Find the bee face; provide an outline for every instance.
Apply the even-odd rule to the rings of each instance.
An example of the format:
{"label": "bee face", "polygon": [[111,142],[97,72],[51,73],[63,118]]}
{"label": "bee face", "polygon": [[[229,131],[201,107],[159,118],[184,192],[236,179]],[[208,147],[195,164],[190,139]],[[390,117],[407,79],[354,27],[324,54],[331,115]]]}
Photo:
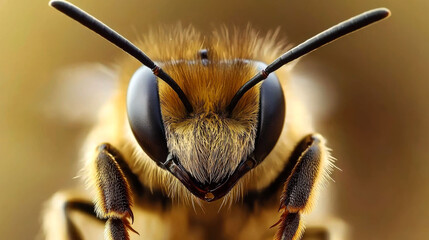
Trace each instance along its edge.
{"label": "bee face", "polygon": [[[204,58],[177,64],[169,64],[164,67],[183,88],[193,105],[194,112],[186,116],[176,98],[176,94],[165,84],[160,84],[160,99],[166,134],[168,149],[197,182],[205,188],[209,186],[213,188],[224,182],[233,172],[241,161],[247,158],[253,150],[257,126],[259,106],[259,92],[256,88],[244,99],[242,104],[235,111],[239,114],[231,115],[227,113],[226,108],[233,95],[255,72],[251,65],[242,61],[235,61],[222,59]],[[210,51],[213,56],[215,49]]]}
{"label": "bee face", "polygon": [[[131,126],[138,141],[143,148],[161,167],[165,167],[177,177],[193,194],[206,200],[213,200],[224,196],[246,172],[260,163],[271,150],[280,134],[284,119],[284,100],[283,93],[277,78],[272,74],[270,81],[250,90],[240,101],[233,112],[229,113],[227,107],[237,90],[251,78],[255,73],[266,65],[261,63],[244,59],[221,59],[216,57],[207,59],[191,59],[161,63],[163,68],[168,71],[171,75],[182,88],[192,104],[193,112],[188,113],[178,97],[171,87],[161,81],[156,82],[151,72],[143,69],[144,74],[137,73],[132,79],[128,92],[128,108]],[[146,99],[136,100],[140,96],[150,94],[135,89],[147,90],[151,87],[139,87],[134,82],[143,84],[149,82],[143,78],[153,79],[153,87],[159,86],[153,93],[158,89],[159,95],[154,97],[154,104],[159,103],[160,109],[149,113],[135,107],[145,105]],[[155,145],[153,139],[144,137],[150,135],[157,136],[135,129],[140,129],[152,131],[154,128],[146,128],[141,126],[142,121],[135,120],[146,114],[158,115],[158,122],[162,117],[162,124],[154,121],[152,124],[162,125],[158,132],[163,132],[166,141],[159,139],[159,143]],[[270,115],[270,121],[264,120],[267,110],[261,110],[260,105],[264,103],[270,105],[270,110],[276,112],[275,116]],[[265,137],[264,142],[269,144],[257,144],[258,133],[269,133],[271,141]],[[215,193],[213,199],[209,199],[205,197],[208,192]],[[166,155],[174,164],[174,170],[165,159]],[[270,97],[260,94],[270,89]],[[159,150],[160,154],[154,153],[153,149],[160,149],[161,144],[163,149]],[[262,127],[262,122],[266,124]]]}

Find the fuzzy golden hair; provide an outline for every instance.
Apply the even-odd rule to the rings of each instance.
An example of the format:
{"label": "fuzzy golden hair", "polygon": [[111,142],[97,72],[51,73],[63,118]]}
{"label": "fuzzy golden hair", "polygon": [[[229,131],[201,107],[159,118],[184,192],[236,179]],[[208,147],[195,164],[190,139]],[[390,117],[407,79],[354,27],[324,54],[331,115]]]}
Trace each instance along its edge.
{"label": "fuzzy golden hair", "polygon": [[[141,41],[140,47],[170,75],[182,89],[190,101],[194,109],[193,113],[189,115],[175,92],[163,81],[159,81],[159,89],[161,109],[165,127],[168,147],[171,153],[177,156],[182,165],[199,181],[203,183],[218,182],[232,174],[242,159],[247,157],[254,149],[258,121],[259,103],[259,85],[253,88],[242,97],[231,116],[227,116],[225,111],[233,96],[241,86],[257,73],[253,63],[244,60],[270,61],[284,51],[284,45],[276,41],[278,31],[268,33],[265,37],[260,37],[258,33],[249,26],[244,31],[230,30],[224,27],[214,31],[210,36],[204,36],[191,26],[183,28],[180,24],[170,28],[160,28],[149,32]],[[207,49],[209,65],[204,65],[199,54],[200,49]]]}

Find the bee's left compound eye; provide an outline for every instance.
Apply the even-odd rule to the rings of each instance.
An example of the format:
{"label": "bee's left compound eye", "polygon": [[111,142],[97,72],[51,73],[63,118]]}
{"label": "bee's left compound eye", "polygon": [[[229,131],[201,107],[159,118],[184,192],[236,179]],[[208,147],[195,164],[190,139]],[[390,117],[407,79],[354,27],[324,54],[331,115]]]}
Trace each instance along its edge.
{"label": "bee's left compound eye", "polygon": [[148,67],[143,66],[138,69],[131,79],[128,89],[127,100],[127,107],[129,122],[132,130],[136,139],[145,152],[147,154],[157,163],[162,166],[160,163],[164,162],[168,155],[168,151],[163,122],[161,114],[157,78]]}

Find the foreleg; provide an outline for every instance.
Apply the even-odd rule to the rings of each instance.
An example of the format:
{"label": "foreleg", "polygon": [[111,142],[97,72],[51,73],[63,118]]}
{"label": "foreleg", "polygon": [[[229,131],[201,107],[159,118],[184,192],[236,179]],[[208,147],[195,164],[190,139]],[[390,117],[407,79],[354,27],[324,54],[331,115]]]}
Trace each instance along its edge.
{"label": "foreleg", "polygon": [[301,214],[309,211],[311,207],[318,189],[325,179],[329,178],[329,174],[334,166],[331,159],[323,137],[317,134],[312,134],[304,138],[296,147],[291,156],[292,160],[297,159],[296,163],[284,186],[280,201],[280,210],[282,213],[280,220],[274,225],[280,225],[275,238],[277,240],[299,240],[303,233],[304,227],[301,218]]}
{"label": "foreleg", "polygon": [[105,229],[105,239],[112,239],[117,240],[121,239],[128,240],[129,236],[128,230],[130,230],[137,233],[131,226],[130,220],[132,223],[134,217],[131,209],[132,203],[132,199],[130,185],[125,175],[120,163],[124,163],[124,161],[117,150],[110,145],[106,143],[99,146],[97,150],[98,151],[96,159],[94,162],[92,175],[97,194],[95,203],[96,207],[96,213],[100,218],[107,219]]}

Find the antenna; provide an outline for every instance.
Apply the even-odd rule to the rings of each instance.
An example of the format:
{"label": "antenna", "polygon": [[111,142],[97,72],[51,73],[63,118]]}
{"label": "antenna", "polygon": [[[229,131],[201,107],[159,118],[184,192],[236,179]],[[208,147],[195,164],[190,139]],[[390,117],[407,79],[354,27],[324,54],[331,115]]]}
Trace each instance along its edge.
{"label": "antenna", "polygon": [[321,47],[348,34],[367,26],[378,21],[386,18],[390,16],[390,11],[385,8],[378,8],[363,13],[338,24],[316,35],[288,51],[278,58],[264,69],[253,77],[240,88],[235,94],[227,108],[227,112],[231,114],[238,102],[244,94],[258,83],[267,78],[269,74],[275,71],[284,65]]}
{"label": "antenna", "polygon": [[185,94],[176,82],[166,73],[150,59],[147,55],[128,40],[100,21],[79,8],[68,2],[59,0],[52,0],[49,4],[56,9],[80,23],[101,36],[126,52],[138,60],[144,65],[152,70],[153,74],[160,78],[165,82],[175,91],[189,113],[193,112],[192,106]]}

